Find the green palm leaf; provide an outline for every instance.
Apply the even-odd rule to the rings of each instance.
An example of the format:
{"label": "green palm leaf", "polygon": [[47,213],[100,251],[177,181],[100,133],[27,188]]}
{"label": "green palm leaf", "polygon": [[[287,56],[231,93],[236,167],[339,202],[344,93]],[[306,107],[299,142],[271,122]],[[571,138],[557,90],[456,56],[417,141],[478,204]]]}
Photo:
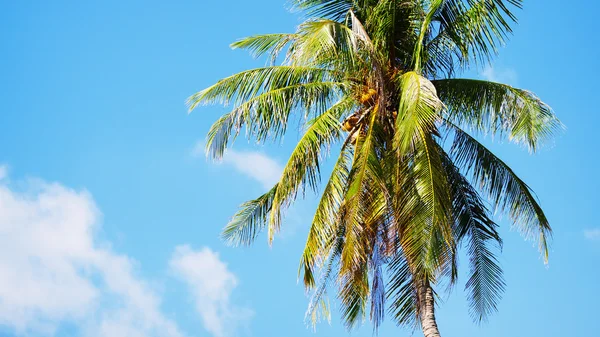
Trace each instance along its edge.
{"label": "green palm leaf", "polygon": [[413,274],[409,265],[405,258],[402,254],[397,254],[388,267],[388,272],[391,276],[388,285],[388,293],[387,297],[391,304],[389,310],[393,313],[395,321],[399,324],[412,326],[416,326],[419,310],[419,303],[417,297],[417,292],[414,285]]}
{"label": "green palm leaf", "polygon": [[337,21],[339,21],[344,18],[355,4],[355,1],[351,0],[290,0],[295,9],[305,11],[308,16],[315,17],[325,17]]}
{"label": "green palm leaf", "polygon": [[352,157],[352,149],[348,144],[342,148],[339,158],[333,168],[330,179],[328,181],[316,210],[302,256],[299,270],[299,274],[303,272],[304,285],[309,289],[315,287],[314,270],[316,266],[321,267],[320,262],[324,260],[331,250],[331,245],[334,241],[337,226],[341,217],[340,212],[346,190],[346,185],[350,172],[350,168]]}
{"label": "green palm leaf", "polygon": [[320,168],[319,161],[322,157],[321,153],[322,149],[330,146],[340,135],[341,127],[339,119],[353,107],[353,101],[346,100],[334,105],[330,109],[310,122],[309,127],[293,151],[283,171],[274,195],[269,221],[269,242],[272,242],[274,235],[279,229],[281,225],[281,208],[286,206],[295,199],[299,190],[308,185],[315,191],[319,182],[320,174]]}
{"label": "green palm leaf", "polygon": [[502,249],[502,241],[496,229],[498,225],[491,219],[487,208],[474,188],[449,158],[445,157],[444,164],[450,183],[453,202],[454,230],[458,243],[466,242],[470,265],[470,276],[465,287],[470,303],[471,314],[476,321],[480,322],[486,320],[497,308],[497,304],[503,292],[505,286],[502,270],[493,251]]}
{"label": "green palm leaf", "polygon": [[240,206],[240,210],[234,215],[232,219],[223,230],[222,237],[228,244],[236,246],[241,245],[249,245],[254,242],[257,236],[266,225],[268,215],[271,209],[277,186],[276,184],[271,190],[258,198],[244,203]]}
{"label": "green palm leaf", "polygon": [[298,37],[296,34],[267,34],[263,35],[259,35],[247,37],[239,40],[231,44],[232,49],[248,49],[254,58],[258,58],[268,53],[268,55],[272,64],[276,61],[281,51],[291,42]]}
{"label": "green palm leaf", "polygon": [[227,105],[233,102],[236,105],[242,104],[260,93],[299,84],[320,82],[335,79],[336,72],[325,69],[312,67],[290,66],[270,66],[268,67],[258,68],[242,72],[223,79],[211,86],[191,96],[187,101],[190,111],[194,109],[200,104],[213,104],[217,103]]}
{"label": "green palm leaf", "polygon": [[563,126],[550,108],[532,93],[503,84],[488,81],[465,79],[432,80],[436,88],[440,98],[447,107],[446,118],[454,124],[472,129],[477,132],[507,137],[514,142],[528,146],[530,150],[535,151],[543,141],[551,137]]}
{"label": "green palm leaf", "polygon": [[537,239],[540,251],[547,263],[548,257],[548,242],[552,232],[548,220],[529,187],[514,172],[510,167],[474,138],[458,128],[454,128],[455,136],[451,151],[452,158],[460,167],[464,167],[472,176],[475,181],[479,184],[479,188],[486,192],[496,207],[507,213],[520,231],[526,238]]}
{"label": "green palm leaf", "polygon": [[443,41],[451,43],[451,49],[455,49],[463,64],[472,59],[476,61],[488,62],[497,54],[498,46],[504,44],[508,35],[512,33],[511,24],[517,21],[510,8],[521,8],[521,0],[470,0],[466,2],[459,0],[448,0],[436,12],[434,20],[440,24],[439,33],[430,43],[430,47],[434,47],[438,43]]}

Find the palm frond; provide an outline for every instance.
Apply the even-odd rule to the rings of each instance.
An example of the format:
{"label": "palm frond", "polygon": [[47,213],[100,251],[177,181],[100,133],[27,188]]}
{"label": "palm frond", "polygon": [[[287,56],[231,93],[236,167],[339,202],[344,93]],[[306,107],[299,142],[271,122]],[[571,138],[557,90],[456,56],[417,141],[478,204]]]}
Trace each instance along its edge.
{"label": "palm frond", "polygon": [[236,246],[241,245],[249,245],[253,243],[259,233],[266,227],[268,215],[271,209],[277,186],[276,184],[271,190],[254,200],[248,201],[242,204],[239,211],[235,214],[231,220],[223,230],[222,237],[226,243]]}
{"label": "palm frond", "polygon": [[479,322],[485,321],[497,309],[497,305],[504,290],[505,284],[502,270],[495,255],[493,250],[501,250],[502,241],[497,231],[498,225],[490,218],[488,210],[475,189],[452,162],[450,158],[444,157],[444,165],[449,179],[453,201],[454,230],[458,243],[466,242],[470,265],[470,276],[465,287],[470,305],[470,311],[473,319]]}
{"label": "palm frond", "polygon": [[372,8],[368,16],[364,18],[366,30],[373,41],[374,48],[382,54],[384,59],[391,59],[394,64],[399,67],[404,68],[413,63],[412,57],[418,37],[419,24],[421,20],[421,5],[417,2],[411,1],[379,0]]}
{"label": "palm frond", "polygon": [[232,49],[248,49],[254,58],[258,58],[266,54],[268,54],[271,64],[275,63],[282,50],[295,39],[297,38],[297,34],[283,34],[281,33],[277,34],[269,34],[252,36],[241,39],[231,44]]}
{"label": "palm frond", "polygon": [[330,239],[327,245],[326,253],[322,252],[325,260],[321,269],[321,273],[318,284],[314,284],[310,288],[316,287],[312,295],[305,317],[307,319],[310,317],[311,322],[314,327],[321,317],[325,317],[329,320],[330,319],[328,302],[326,298],[327,294],[327,289],[333,277],[334,268],[339,267],[339,259],[342,253],[345,234],[345,227],[335,222],[333,231],[334,235]]}
{"label": "palm frond", "polygon": [[281,225],[281,209],[289,205],[296,197],[299,191],[303,191],[306,185],[316,191],[320,180],[320,160],[322,156],[322,150],[330,146],[340,136],[341,128],[339,119],[353,107],[354,103],[350,100],[344,100],[334,105],[324,113],[309,122],[309,127],[297,144],[284,168],[276,190],[272,205],[269,221],[269,228],[268,232],[269,242],[272,242],[275,233],[278,232]]}
{"label": "palm frond", "polygon": [[374,47],[373,46],[372,41],[359,18],[355,14],[353,10],[349,11],[351,27],[353,34],[360,39],[368,48],[368,49],[372,51]]}
{"label": "palm frond", "polygon": [[438,113],[441,108],[441,103],[437,98],[433,84],[413,71],[403,75],[400,79],[401,96],[394,138],[394,144],[400,158],[407,156],[411,158],[414,164],[411,174],[420,203],[411,201],[415,208],[411,212],[420,219],[409,221],[405,229],[405,236],[409,241],[405,241],[405,253],[409,262],[419,265],[418,269],[425,268],[431,276],[444,264],[446,259],[436,255],[454,247],[451,231],[448,225],[451,211],[447,181],[442,165],[438,146],[432,136],[437,134],[435,123],[439,117]]}
{"label": "palm frond", "polygon": [[308,17],[323,17],[338,21],[342,20],[348,13],[355,4],[355,1],[351,0],[291,0],[294,9],[305,11]]}
{"label": "palm frond", "polygon": [[[262,141],[268,138],[275,139],[283,135],[286,130],[288,118],[295,109],[300,108],[317,114],[327,109],[330,102],[339,97],[347,88],[347,83],[331,80],[326,71],[306,68],[294,70],[290,67],[268,67],[238,74],[223,80],[215,85],[191,97],[190,102],[192,108],[201,102],[211,103],[217,100],[224,100],[226,104],[233,99],[236,105],[231,112],[223,116],[213,125],[209,131],[206,144],[208,154],[218,160],[222,157],[227,146],[240,132],[245,125],[249,136],[255,137],[257,141]],[[240,85],[245,81],[252,82]]]}
{"label": "palm frond", "polygon": [[350,173],[343,211],[342,221],[345,227],[346,236],[341,256],[340,277],[340,296],[342,314],[347,327],[351,328],[365,317],[369,291],[368,263],[371,246],[369,242],[370,230],[377,221],[378,215],[374,213],[379,210],[376,199],[382,192],[377,181],[379,162],[375,152],[378,132],[377,117],[377,105],[368,117],[368,129],[363,137],[359,134],[356,145],[355,155]]}
{"label": "palm frond", "polygon": [[[374,333],[377,333],[379,327],[382,323],[385,315],[386,290],[383,267],[386,261],[385,256],[385,252],[386,248],[384,235],[385,237],[386,232],[384,223],[375,222],[376,226],[376,234],[369,263],[369,268],[371,272],[371,280],[372,278],[370,296],[371,300],[370,319],[373,323]],[[387,204],[384,200],[382,209],[386,209]]]}
{"label": "palm frond", "polygon": [[495,206],[509,215],[515,225],[520,231],[524,237],[529,239],[536,238],[542,255],[546,263],[548,259],[548,241],[551,237],[552,232],[547,218],[528,185],[520,179],[510,167],[474,138],[457,127],[453,127],[454,141],[450,153],[453,160],[459,167],[463,167],[479,185],[480,189],[486,192]]}
{"label": "palm frond", "polygon": [[508,85],[488,81],[468,79],[448,79],[431,81],[436,87],[439,97],[447,107],[445,118],[456,125],[469,128],[477,132],[501,136],[506,135],[511,141],[528,146],[531,151],[535,151],[544,141],[556,133],[562,125],[549,106],[529,91],[514,88]]}
{"label": "palm frond", "polygon": [[345,216],[343,220],[346,226],[346,241],[342,257],[342,266],[349,270],[360,264],[366,264],[367,260],[365,255],[356,254],[356,251],[361,249],[360,241],[360,232],[365,228],[366,208],[368,204],[369,190],[373,184],[369,184],[374,178],[374,173],[377,159],[375,156],[375,132],[377,117],[376,111],[371,111],[368,125],[369,128],[363,137],[360,133],[358,136],[352,167],[348,181],[348,188],[345,197],[344,214]]}
{"label": "palm frond", "polygon": [[314,273],[315,275],[315,267],[320,267],[320,264],[329,253],[336,231],[335,229],[341,217],[340,212],[340,208],[343,202],[350,170],[352,158],[352,147],[347,144],[341,150],[339,157],[332,170],[331,176],[326,185],[314,215],[312,223],[304,249],[299,269],[299,275],[303,273],[304,286],[308,289],[313,288],[315,285]]}
{"label": "palm frond", "polygon": [[388,266],[388,271],[389,277],[387,298],[390,303],[389,311],[393,313],[396,323],[402,325],[406,325],[415,327],[418,321],[417,319],[420,311],[416,290],[414,286],[413,274],[404,256],[398,252]]}
{"label": "palm frond", "polygon": [[243,125],[243,122],[235,111],[232,111],[220,117],[210,128],[206,138],[205,150],[207,157],[211,157],[219,160],[223,158],[224,154],[230,143],[234,142],[238,135]]}
{"label": "palm frond", "polygon": [[321,68],[294,66],[270,66],[241,72],[226,78],[220,80],[215,84],[189,97],[187,101],[190,111],[194,109],[200,104],[213,104],[218,103],[226,106],[233,102],[236,105],[242,104],[258,94],[264,92],[282,88],[297,84],[321,82],[335,80],[336,72]]}
{"label": "palm frond", "polygon": [[436,12],[434,19],[440,25],[438,34],[430,43],[430,48],[437,48],[436,44],[450,42],[452,47],[460,57],[460,61],[464,64],[470,60],[489,62],[497,53],[498,46],[504,44],[508,35],[512,33],[511,24],[516,22],[516,17],[511,11],[511,7],[521,8],[521,0],[470,0],[466,2],[461,0],[447,0]]}
{"label": "palm frond", "polygon": [[365,318],[366,314],[369,292],[369,285],[368,268],[366,263],[357,265],[355,269],[344,272],[340,275],[339,284],[339,296],[341,303],[341,311],[343,319],[347,328],[352,329]]}
{"label": "palm frond", "polygon": [[430,4],[426,10],[427,12],[421,23],[421,26],[419,32],[419,36],[415,48],[413,55],[413,68],[416,72],[420,72],[422,68],[425,38],[430,33],[431,29],[431,24],[433,19],[435,15],[438,11],[443,5],[447,1],[443,0],[432,0],[427,2]]}
{"label": "palm frond", "polygon": [[298,37],[290,46],[286,61],[293,65],[304,65],[334,69],[339,72],[344,73],[354,70],[361,64],[369,61],[363,54],[367,51],[364,47],[368,42],[364,36],[358,34],[345,24],[326,19],[316,19],[304,22],[298,29]]}
{"label": "palm frond", "polygon": [[414,148],[415,144],[421,141],[421,132],[428,132],[435,127],[435,124],[439,118],[439,112],[442,107],[441,101],[437,98],[436,89],[430,81],[414,72],[409,72],[404,74],[397,80],[400,90],[400,102],[396,121],[394,139],[394,145],[397,151],[401,154],[406,154]]}
{"label": "palm frond", "polygon": [[[433,280],[435,275],[451,270],[452,257],[455,253],[456,245],[451,226],[452,213],[450,189],[447,176],[442,163],[442,149],[431,136],[422,132],[422,142],[418,143],[414,158],[414,175],[416,191],[422,204],[415,220],[424,224],[414,224],[406,229],[416,231],[409,234],[412,238],[421,234],[422,239],[412,241],[416,243],[420,242],[423,246],[415,245],[410,247],[403,245],[409,262],[420,264],[417,270],[422,270],[428,278]],[[420,230],[425,230],[419,234]]]}

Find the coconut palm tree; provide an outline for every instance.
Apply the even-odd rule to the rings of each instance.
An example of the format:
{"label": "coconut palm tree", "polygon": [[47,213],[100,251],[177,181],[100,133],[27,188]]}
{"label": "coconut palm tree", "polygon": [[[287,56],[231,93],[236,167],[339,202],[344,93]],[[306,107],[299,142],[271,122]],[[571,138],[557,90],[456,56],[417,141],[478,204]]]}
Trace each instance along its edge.
{"label": "coconut palm tree", "polygon": [[[344,321],[350,329],[368,315],[376,329],[387,312],[398,324],[420,325],[426,337],[440,336],[435,318],[436,289],[457,283],[457,254],[461,246],[469,256],[470,274],[465,287],[474,320],[483,321],[493,312],[505,286],[496,256],[502,244],[490,208],[506,213],[525,237],[537,239],[542,254],[547,260],[551,227],[533,193],[511,168],[475,138],[479,135],[491,135],[535,150],[561,126],[551,109],[531,92],[500,83],[456,77],[471,66],[486,64],[495,56],[498,46],[504,43],[516,19],[511,10],[521,7],[521,0],[293,0],[294,5],[308,17],[295,33],[252,36],[236,42],[231,46],[249,50],[255,57],[268,56],[268,65],[229,76],[188,98],[190,110],[201,104],[218,103],[234,107],[211,127],[207,137],[207,155],[218,160],[241,131],[258,142],[279,140],[299,115],[304,131],[283,170],[279,182],[264,195],[243,204],[223,232],[224,239],[233,245],[250,244],[266,228],[269,244],[281,227],[284,210],[308,189],[318,191],[323,187],[299,266],[305,286],[314,293],[307,314],[315,321],[328,313],[326,293],[335,284]],[[323,161],[335,150],[340,153],[324,186],[320,182]]]}

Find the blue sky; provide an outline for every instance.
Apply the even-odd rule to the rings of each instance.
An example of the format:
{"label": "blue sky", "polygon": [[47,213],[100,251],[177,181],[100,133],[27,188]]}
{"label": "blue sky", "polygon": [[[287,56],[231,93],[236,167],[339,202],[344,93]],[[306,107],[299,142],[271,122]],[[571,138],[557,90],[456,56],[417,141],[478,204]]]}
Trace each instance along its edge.
{"label": "blue sky", "polygon": [[[220,230],[242,201],[258,196],[275,178],[297,135],[288,135],[285,143],[256,146],[240,140],[222,163],[211,163],[195,153],[210,125],[225,109],[218,107],[203,108],[188,116],[184,101],[191,94],[232,73],[263,64],[227,47],[232,40],[252,34],[291,31],[299,22],[298,16],[289,13],[283,0],[237,1],[4,1],[0,2],[0,237],[0,336],[206,336],[221,337],[286,335],[294,337],[315,335],[303,322],[307,299],[297,279],[297,266],[315,198],[310,196],[290,211],[282,234],[270,249],[263,237],[251,248],[227,248],[219,239]],[[503,220],[504,252],[501,258],[508,286],[498,312],[482,327],[472,324],[460,285],[438,310],[439,325],[446,336],[594,336],[598,311],[600,275],[600,223],[594,213],[598,205],[598,111],[596,82],[600,53],[596,22],[600,4],[579,0],[567,4],[557,1],[526,1],[514,37],[491,67],[464,74],[499,80],[534,91],[553,107],[568,129],[534,157],[510,143],[491,146],[536,191],[555,231],[549,268],[543,264],[531,242],[524,242]],[[317,336],[346,335],[336,311],[330,323],[317,326]],[[409,336],[413,332],[386,321],[379,335]],[[350,335],[372,336],[372,327],[368,323]]]}

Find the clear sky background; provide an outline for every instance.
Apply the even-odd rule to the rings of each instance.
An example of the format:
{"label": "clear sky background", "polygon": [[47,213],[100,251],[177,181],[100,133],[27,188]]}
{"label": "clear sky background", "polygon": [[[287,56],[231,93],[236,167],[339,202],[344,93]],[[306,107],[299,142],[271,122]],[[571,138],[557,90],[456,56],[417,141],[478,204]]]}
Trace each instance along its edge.
{"label": "clear sky background", "polygon": [[[167,337],[304,336],[346,336],[339,314],[334,310],[331,324],[319,324],[315,335],[302,320],[308,301],[301,284],[297,284],[297,267],[315,199],[312,195],[289,211],[285,227],[270,249],[262,236],[252,248],[227,248],[219,239],[220,231],[241,202],[258,196],[274,181],[297,136],[290,133],[283,145],[256,146],[241,139],[221,164],[210,163],[195,151],[211,124],[225,110],[220,107],[201,108],[188,116],[184,101],[191,94],[234,72],[264,64],[228,47],[237,38],[260,33],[291,31],[301,21],[287,10],[284,0],[234,1],[0,1],[0,336],[162,336]],[[600,336],[597,329],[600,276],[600,224],[597,215],[600,185],[598,172],[599,124],[597,83],[600,53],[597,16],[600,6],[594,1],[526,1],[514,37],[491,66],[464,75],[499,80],[534,91],[553,107],[568,129],[535,156],[511,144],[495,144],[491,147],[536,191],[555,231],[549,267],[544,266],[532,242],[525,242],[503,220],[501,232],[505,240],[502,260],[508,287],[496,315],[481,327],[472,323],[462,289],[465,277],[437,311],[443,336],[482,337],[527,336]],[[387,318],[379,336],[411,336],[411,329],[399,329]],[[369,322],[351,336],[373,336]]]}

